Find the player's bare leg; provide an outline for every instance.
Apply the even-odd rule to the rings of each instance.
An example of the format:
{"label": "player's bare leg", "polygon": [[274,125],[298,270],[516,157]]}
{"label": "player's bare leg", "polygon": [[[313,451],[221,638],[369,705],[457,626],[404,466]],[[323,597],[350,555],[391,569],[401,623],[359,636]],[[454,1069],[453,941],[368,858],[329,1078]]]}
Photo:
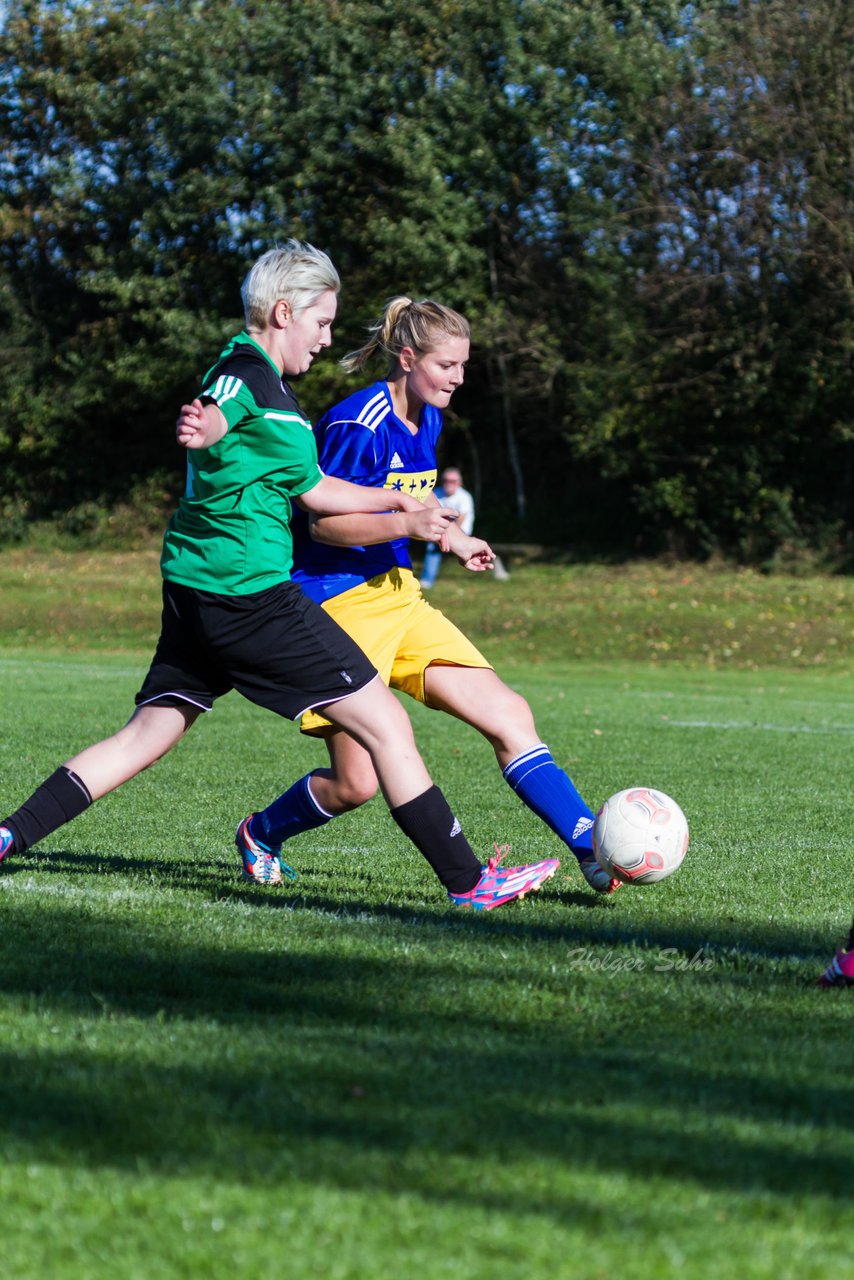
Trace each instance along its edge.
{"label": "player's bare leg", "polygon": [[429,666],[425,673],[425,694],[427,705],[434,709],[445,711],[477,729],[490,743],[503,770],[520,754],[540,742],[531,710],[526,700],[507,686],[493,670],[485,668],[472,668],[436,663]]}
{"label": "player's bare leg", "polygon": [[408,715],[403,707],[380,679],[376,680],[348,697],[323,708],[323,714],[337,728],[345,730],[367,754],[389,807],[395,808],[413,799],[432,786],[432,781],[417,748]]}
{"label": "player's bare leg", "polygon": [[319,805],[327,812],[335,816],[359,807],[373,798],[379,789],[379,781],[369,752],[348,733],[338,729],[333,729],[324,735],[330,761],[329,768],[323,768],[313,771],[311,778],[312,794]]}
{"label": "player's bare leg", "polygon": [[557,766],[548,749],[538,736],[532,713],[526,700],[507,686],[493,670],[434,663],[425,670],[425,700],[430,707],[447,712],[478,730],[491,744],[505,779],[526,805],[552,829],[575,855],[582,873],[589,886],[599,893],[610,894],[620,886],[620,882],[603,871],[593,856],[591,834],[594,816],[565,772]]}
{"label": "player's bare leg", "polygon": [[[559,867],[558,859],[547,859],[527,867],[501,868],[499,855],[483,866],[476,860],[441,792],[434,786],[416,748],[409,718],[400,703],[378,679],[370,685],[340,702],[324,707],[324,714],[335,726],[327,736],[331,768],[313,771],[260,814],[248,816],[238,829],[237,841],[246,878],[270,885],[281,882],[280,841],[369,801],[380,785],[396,822],[429,861],[455,905],[485,911],[537,890]],[[265,839],[253,829],[256,822],[263,830]]]}
{"label": "player's bare leg", "polygon": [[[434,785],[416,748],[408,715],[386,686],[378,678],[356,692],[321,709],[333,725],[353,736],[368,755],[395,822],[426,858],[449,894],[468,894],[476,887],[484,872],[440,789]],[[309,786],[312,777],[301,779],[262,812],[251,814],[239,825],[236,840],[245,878],[266,884],[280,883],[282,876],[280,854],[281,842],[297,832],[317,826],[335,815],[323,813]]]}
{"label": "player's bare leg", "polygon": [[115,734],[85,749],[66,762],[65,767],[84,782],[93,801],[99,799],[156,762],[171,750],[202,713],[201,709],[188,703],[180,706],[147,705],[137,708],[128,722]]}
{"label": "player's bare leg", "polygon": [[116,733],[78,753],[46,779],[26,801],[0,825],[0,861],[13,852],[22,852],[84,811],[88,806],[160,759],[183,735],[201,713],[201,709],[187,704],[179,707],[145,706],[137,708],[129,722]]}

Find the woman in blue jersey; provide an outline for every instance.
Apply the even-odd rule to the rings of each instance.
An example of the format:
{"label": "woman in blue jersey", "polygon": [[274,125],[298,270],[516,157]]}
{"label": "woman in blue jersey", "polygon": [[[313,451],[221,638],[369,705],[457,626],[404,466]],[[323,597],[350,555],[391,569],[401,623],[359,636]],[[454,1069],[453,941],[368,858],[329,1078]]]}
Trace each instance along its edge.
{"label": "woman in blue jersey", "polygon": [[[470,327],[462,315],[436,302],[395,297],[388,304],[364,346],[341,361],[350,372],[360,371],[377,354],[387,358],[387,376],[357,391],[326,413],[316,427],[320,465],[325,474],[419,498],[423,511],[312,517],[311,537],[304,536],[295,546],[294,579],[357,641],[390,686],[472,725],[488,739],[507,783],[571,850],[589,887],[608,894],[619,885],[598,867],[591,850],[592,813],[538,734],[530,708],[523,697],[509,688],[466,636],[423,597],[409,557],[409,538],[430,540],[431,510],[435,515],[436,451],[443,411],[462,382],[470,348]],[[250,818],[253,835],[276,854],[284,841],[368,801],[377,791],[377,779],[369,756],[355,738],[311,711],[300,722],[304,732],[325,737],[331,765],[301,778],[269,810]],[[473,571],[488,569],[495,556],[488,544],[449,524],[443,546]]]}
{"label": "woman in blue jersey", "polygon": [[[319,513],[418,508],[409,498],[345,483],[320,471],[313,434],[286,379],[308,371],[316,355],[329,345],[337,307],[338,275],[326,253],[295,241],[261,256],[243,282],[246,328],[229,343],[203,381],[201,396],[182,409],[176,435],[188,451],[187,487],[166,532],[161,563],[164,580],[161,636],[130,721],[112,736],[84,749],[51,774],[23,804],[0,823],[0,860],[27,849],[163,756],[219,698],[234,688],[257,705],[294,720],[317,706],[372,759],[393,818],[425,857],[449,893],[475,907],[492,908],[537,888],[559,865],[553,858],[525,868],[485,869],[471,850],[440,789],[434,786],[416,749],[409,720],[362,651],[290,578],[292,504]],[[236,836],[247,878],[267,884],[281,879],[281,864],[245,837],[243,821]]]}

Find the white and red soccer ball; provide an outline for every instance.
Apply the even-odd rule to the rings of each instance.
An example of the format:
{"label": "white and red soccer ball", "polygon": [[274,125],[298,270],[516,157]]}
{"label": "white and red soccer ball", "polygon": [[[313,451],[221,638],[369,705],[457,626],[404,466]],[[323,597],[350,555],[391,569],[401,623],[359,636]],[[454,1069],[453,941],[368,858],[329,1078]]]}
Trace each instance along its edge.
{"label": "white and red soccer ball", "polygon": [[678,869],[688,848],[689,836],[687,821],[681,808],[674,800],[662,792],[644,787],[633,787],[617,793],[606,800],[596,816],[592,833],[594,854],[600,867],[610,875],[626,883],[645,884],[662,880]]}

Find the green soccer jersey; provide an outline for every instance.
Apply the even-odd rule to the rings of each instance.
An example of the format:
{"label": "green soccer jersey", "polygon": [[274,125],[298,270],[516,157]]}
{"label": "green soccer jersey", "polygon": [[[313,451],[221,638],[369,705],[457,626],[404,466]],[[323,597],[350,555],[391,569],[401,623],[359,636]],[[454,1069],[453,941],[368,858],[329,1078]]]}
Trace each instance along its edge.
{"label": "green soccer jersey", "polygon": [[292,560],[291,499],[314,487],[322,477],[310,422],[305,418],[291,390],[265,351],[244,331],[231,340],[203,381],[202,403],[216,403],[229,425],[224,437],[208,449],[187,450],[187,488],[166,529],[161,564],[163,577],[183,585],[220,594],[242,595],[260,591],[289,579]]}

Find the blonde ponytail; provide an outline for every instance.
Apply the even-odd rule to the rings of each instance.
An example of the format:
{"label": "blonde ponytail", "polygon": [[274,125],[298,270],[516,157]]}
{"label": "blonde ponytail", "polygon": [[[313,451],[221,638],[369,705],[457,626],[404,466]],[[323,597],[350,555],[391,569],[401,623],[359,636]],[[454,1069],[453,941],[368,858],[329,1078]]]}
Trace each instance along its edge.
{"label": "blonde ponytail", "polygon": [[407,346],[420,356],[434,349],[444,340],[451,337],[470,338],[470,327],[465,317],[452,309],[431,300],[414,301],[403,295],[397,295],[388,301],[381,316],[368,330],[370,337],[362,347],[344,356],[339,363],[348,372],[357,372],[377,354],[383,353],[388,361],[387,375],[395,371],[400,354]]}

